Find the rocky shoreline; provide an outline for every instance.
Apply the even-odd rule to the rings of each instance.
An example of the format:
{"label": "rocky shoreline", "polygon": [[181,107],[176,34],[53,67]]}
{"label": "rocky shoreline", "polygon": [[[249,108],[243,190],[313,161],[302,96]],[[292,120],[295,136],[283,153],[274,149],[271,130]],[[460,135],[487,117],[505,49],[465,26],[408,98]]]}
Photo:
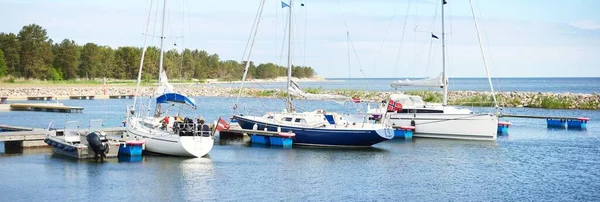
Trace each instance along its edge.
{"label": "rocky shoreline", "polygon": [[[596,93],[590,94],[558,93],[528,92],[502,92],[497,94],[498,101],[502,107],[522,107],[543,108],[566,109],[600,109],[600,94]],[[38,96],[61,96],[84,95],[131,95],[135,93],[135,86],[126,86],[110,85],[106,88],[101,85],[64,86],[58,85],[38,86],[40,85],[30,86],[26,85],[22,86],[17,85],[15,86],[8,85],[0,88],[0,97],[15,97]],[[481,106],[491,106],[493,102],[489,92],[463,91],[450,91],[448,100],[450,105]],[[236,96],[239,88],[189,84],[190,85],[177,85],[177,90],[181,93],[191,96],[218,96],[223,97]],[[343,95],[351,97],[358,97],[365,101],[379,102],[388,98],[390,94],[399,92],[372,92],[353,90],[321,90],[317,93],[323,93]],[[278,90],[270,90],[250,88],[243,91],[242,96],[247,97],[284,97],[285,93]],[[426,102],[441,102],[441,92],[417,91],[405,92],[406,94],[421,95]],[[144,86],[140,88],[139,96],[149,96],[155,91],[155,86]]]}

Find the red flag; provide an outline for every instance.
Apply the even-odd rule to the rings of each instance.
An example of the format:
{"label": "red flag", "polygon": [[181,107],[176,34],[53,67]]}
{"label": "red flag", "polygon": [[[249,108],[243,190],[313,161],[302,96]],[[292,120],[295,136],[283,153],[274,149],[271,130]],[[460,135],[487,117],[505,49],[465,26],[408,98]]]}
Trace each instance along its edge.
{"label": "red flag", "polygon": [[361,101],[361,99],[357,97],[352,97],[352,101],[355,103],[360,103]]}
{"label": "red flag", "polygon": [[224,129],[227,130],[229,130],[230,126],[224,119],[220,118],[219,118],[216,128],[216,130],[220,132],[221,131]]}

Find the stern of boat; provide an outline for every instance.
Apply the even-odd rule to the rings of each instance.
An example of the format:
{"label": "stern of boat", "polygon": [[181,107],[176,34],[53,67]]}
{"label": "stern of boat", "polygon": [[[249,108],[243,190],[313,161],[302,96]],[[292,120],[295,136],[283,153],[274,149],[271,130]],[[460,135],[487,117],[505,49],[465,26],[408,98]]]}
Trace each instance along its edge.
{"label": "stern of boat", "polygon": [[394,129],[390,127],[383,127],[375,130],[378,135],[383,138],[388,140],[393,139],[394,135]]}
{"label": "stern of boat", "polygon": [[199,158],[204,156],[209,153],[211,149],[212,149],[214,144],[214,140],[213,136],[181,136],[180,139],[180,143],[184,150],[192,157],[197,157]]}

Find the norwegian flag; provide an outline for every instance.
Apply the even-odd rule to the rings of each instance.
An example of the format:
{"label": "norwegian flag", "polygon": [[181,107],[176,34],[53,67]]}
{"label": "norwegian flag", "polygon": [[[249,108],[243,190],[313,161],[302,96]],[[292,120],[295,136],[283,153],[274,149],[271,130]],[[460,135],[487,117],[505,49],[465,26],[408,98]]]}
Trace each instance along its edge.
{"label": "norwegian flag", "polygon": [[219,119],[217,123],[216,130],[220,132],[221,131],[224,129],[227,130],[229,130],[230,126],[225,120],[220,117],[219,118]]}
{"label": "norwegian flag", "polygon": [[391,98],[388,103],[387,110],[389,112],[393,112],[395,107],[395,103],[393,99],[392,101]]}

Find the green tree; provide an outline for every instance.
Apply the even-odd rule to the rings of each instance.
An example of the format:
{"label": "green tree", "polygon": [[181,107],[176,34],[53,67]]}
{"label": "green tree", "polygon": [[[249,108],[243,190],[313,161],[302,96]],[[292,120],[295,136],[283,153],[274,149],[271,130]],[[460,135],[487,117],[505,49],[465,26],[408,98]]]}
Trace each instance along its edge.
{"label": "green tree", "polygon": [[53,54],[51,49],[52,41],[47,36],[47,31],[40,26],[33,23],[22,28],[18,35],[18,39],[20,42],[21,48],[20,46],[19,67],[17,71],[22,72],[25,78],[41,78],[45,79],[51,77],[49,73],[53,59]]}
{"label": "green tree", "polygon": [[[149,47],[147,48],[144,60],[143,73],[143,78],[147,78],[144,76],[148,75],[148,78],[155,79],[159,78],[158,77],[158,72],[159,64],[160,52],[158,48],[153,46],[154,47]],[[136,72],[136,77],[137,75],[137,70]],[[139,69],[139,65],[138,63],[138,67]]]}
{"label": "green tree", "polygon": [[62,72],[63,79],[77,79],[79,71],[78,71],[80,55],[80,49],[78,45],[73,40],[65,39],[61,43],[56,45],[54,49],[55,51],[54,67]]}
{"label": "green tree", "polygon": [[267,63],[265,64],[261,64],[257,66],[256,70],[257,78],[264,79],[270,79],[275,78],[279,75],[277,75],[277,70],[278,66],[272,63]]}
{"label": "green tree", "polygon": [[119,47],[115,53],[115,65],[113,71],[115,78],[122,79],[137,79],[137,74],[139,66],[139,62],[141,58],[141,49],[133,47]]}
{"label": "green tree", "polygon": [[111,48],[107,46],[106,46],[99,47],[100,51],[99,50],[101,64],[99,66],[100,69],[98,73],[98,76],[102,77],[113,78],[118,78],[116,77],[114,72],[117,68],[115,56],[115,51]]}
{"label": "green tree", "polygon": [[0,78],[4,77],[7,73],[7,69],[5,60],[3,51],[0,48]]}
{"label": "green tree", "polygon": [[93,43],[86,43],[81,49],[81,54],[79,59],[79,63],[78,74],[80,78],[88,78],[86,79],[96,78],[99,74],[101,70],[101,63],[102,65],[101,56],[101,50],[99,46]]}
{"label": "green tree", "polygon": [[[137,47],[120,47],[113,49],[107,46],[101,46],[91,42],[79,47],[74,41],[66,39],[54,45],[52,39],[48,38],[46,30],[34,23],[23,27],[17,35],[10,33],[0,33],[0,49],[4,54],[4,65],[1,70],[3,75],[21,76],[26,78],[47,79],[61,79],[90,78],[104,77],[122,79],[136,79],[140,62],[142,49]],[[231,60],[221,60],[218,54],[209,54],[206,50],[188,49],[180,51],[174,49],[165,52],[163,66],[170,78],[198,79],[219,78],[217,79],[237,80],[241,78],[244,70],[245,62],[239,62]],[[256,64],[250,61],[247,78],[273,78],[287,75],[287,68],[272,63]],[[157,78],[160,52],[157,47],[148,47],[144,60],[143,73],[151,78]],[[301,66],[294,66],[292,75],[298,77],[311,77],[315,74],[311,67]]]}
{"label": "green tree", "polygon": [[6,33],[0,33],[0,48],[4,53],[4,57],[6,64],[7,75],[21,76],[23,72],[18,71],[20,60],[19,61],[20,47],[20,43],[16,35],[12,33],[4,34]]}
{"label": "green tree", "polygon": [[181,57],[177,50],[176,49],[172,49],[164,53],[163,70],[164,68],[167,73],[167,77],[175,79],[176,78],[180,78],[181,64]]}
{"label": "green tree", "polygon": [[194,77],[194,68],[195,62],[193,58],[192,51],[188,49],[185,49],[182,54],[182,65],[183,71],[182,69],[183,78],[186,79],[190,79]]}

